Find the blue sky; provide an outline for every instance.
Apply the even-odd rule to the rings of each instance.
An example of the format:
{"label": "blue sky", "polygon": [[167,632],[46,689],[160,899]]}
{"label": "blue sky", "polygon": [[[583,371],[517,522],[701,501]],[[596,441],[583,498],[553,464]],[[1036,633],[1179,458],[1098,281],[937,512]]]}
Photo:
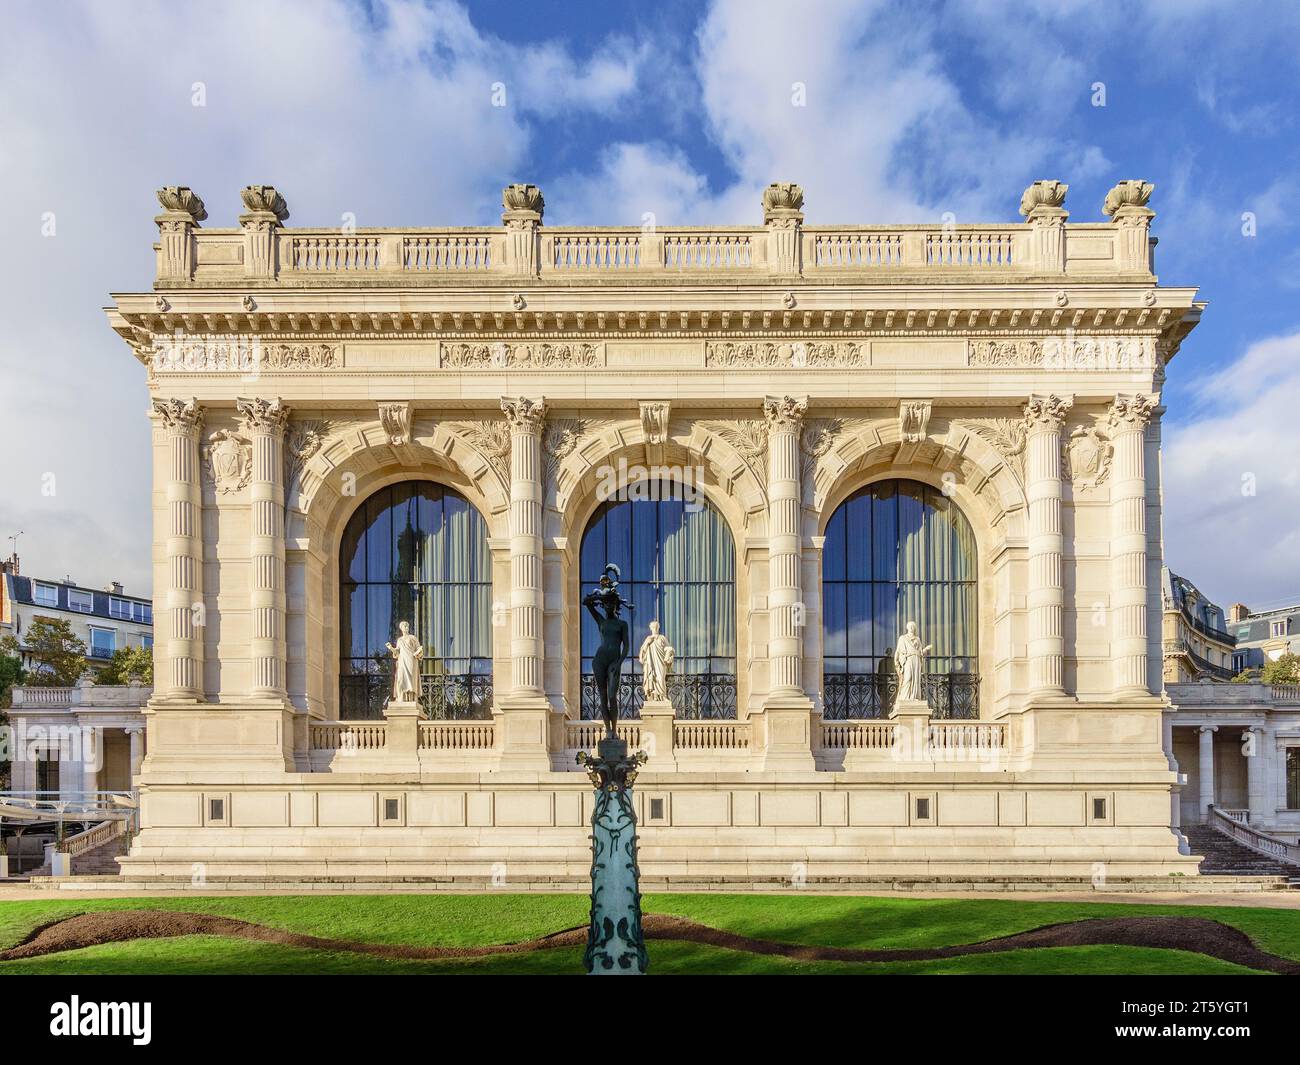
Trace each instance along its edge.
{"label": "blue sky", "polygon": [[[1153,181],[1161,281],[1199,286],[1210,310],[1170,368],[1165,397],[1166,554],[1171,564],[1222,603],[1300,601],[1300,480],[1292,425],[1300,405],[1300,251],[1295,220],[1300,9],[1268,4],[1089,2],[841,3],[828,2],[611,3],[282,0],[195,5],[147,2],[129,4],[7,3],[0,35],[0,220],[9,245],[0,273],[10,318],[0,338],[0,538],[17,531],[26,572],[148,588],[149,543],[146,396],[142,373],[102,320],[109,292],[148,287],[158,185],[187,182],[205,198],[212,225],[233,225],[242,185],[269,181],[286,193],[295,225],[334,225],[349,211],[361,226],[495,223],[503,183],[527,179],[544,187],[548,221],[637,224],[648,210],[663,224],[758,221],[758,191],[772,179],[801,182],[811,222],[862,222],[1011,220],[1028,181],[1056,177],[1071,184],[1066,205],[1075,220],[1098,220],[1105,190],[1122,177]],[[505,84],[507,106],[491,106],[492,83]],[[793,83],[805,85],[806,107],[791,106]],[[204,107],[193,106],[194,83],[204,84]]]}

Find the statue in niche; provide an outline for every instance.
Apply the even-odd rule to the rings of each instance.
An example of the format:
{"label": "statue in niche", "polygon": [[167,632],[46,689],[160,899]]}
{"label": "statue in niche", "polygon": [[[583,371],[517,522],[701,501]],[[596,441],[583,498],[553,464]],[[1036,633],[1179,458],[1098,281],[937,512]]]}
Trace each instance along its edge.
{"label": "statue in niche", "polygon": [[658,620],[652,620],[649,624],[649,633],[641,645],[639,656],[642,667],[642,685],[644,696],[647,701],[666,701],[668,697],[667,686],[667,677],[673,663],[675,651],[664,634],[660,633],[660,626]]}
{"label": "statue in niche", "polygon": [[929,645],[922,645],[915,622],[909,620],[905,627],[905,632],[899,637],[894,655],[896,669],[898,677],[898,685],[897,701],[902,702],[926,702],[924,658],[933,647]]}
{"label": "statue in niche", "polygon": [[585,596],[583,603],[597,623],[601,637],[599,646],[593,660],[593,673],[599,696],[602,718],[609,736],[614,737],[618,718],[618,695],[622,666],[630,650],[630,635],[628,623],[620,616],[622,609],[631,605],[624,600],[618,590],[619,568],[611,563],[606,566],[597,589]]}
{"label": "statue in niche", "polygon": [[410,624],[406,621],[401,621],[398,626],[400,634],[395,643],[386,643],[386,649],[395,661],[393,685],[391,702],[417,702],[420,695],[420,665],[424,649],[415,635],[410,632]]}

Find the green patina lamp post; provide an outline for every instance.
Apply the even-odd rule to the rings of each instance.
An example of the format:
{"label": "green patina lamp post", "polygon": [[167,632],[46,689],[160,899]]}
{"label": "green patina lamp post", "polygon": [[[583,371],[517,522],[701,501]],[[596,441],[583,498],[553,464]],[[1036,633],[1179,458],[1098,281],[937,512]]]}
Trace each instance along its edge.
{"label": "green patina lamp post", "polygon": [[637,772],[647,759],[643,751],[629,755],[627,743],[617,736],[618,698],[622,664],[629,651],[629,626],[619,614],[628,605],[618,592],[618,567],[609,564],[597,590],[582,600],[600,628],[601,640],[593,665],[606,734],[599,742],[595,756],[580,751],[576,759],[585,768],[595,787],[592,821],[591,914],[584,963],[588,974],[639,975],[647,971],[648,959],[642,930],[635,814],[632,788]]}

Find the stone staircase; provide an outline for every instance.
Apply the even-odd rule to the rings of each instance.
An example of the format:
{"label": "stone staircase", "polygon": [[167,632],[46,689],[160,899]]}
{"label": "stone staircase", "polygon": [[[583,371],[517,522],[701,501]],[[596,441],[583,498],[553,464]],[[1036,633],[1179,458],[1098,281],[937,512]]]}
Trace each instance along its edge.
{"label": "stone staircase", "polygon": [[1188,840],[1193,854],[1202,856],[1199,872],[1210,875],[1275,876],[1300,879],[1300,868],[1270,858],[1258,853],[1230,838],[1208,825],[1184,825],[1181,830]]}
{"label": "stone staircase", "polygon": [[[119,875],[120,871],[116,858],[127,854],[129,847],[128,837],[124,835],[117,835],[100,845],[86,850],[73,856],[70,862],[70,874],[76,876],[90,876]],[[52,876],[51,864],[47,861],[24,875],[30,878]]]}

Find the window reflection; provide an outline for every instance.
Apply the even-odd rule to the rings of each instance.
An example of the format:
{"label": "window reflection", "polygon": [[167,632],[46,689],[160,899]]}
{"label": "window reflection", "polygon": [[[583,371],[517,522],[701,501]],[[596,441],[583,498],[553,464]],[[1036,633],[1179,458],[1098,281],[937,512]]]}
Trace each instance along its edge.
{"label": "window reflection", "polygon": [[877,716],[887,712],[894,685],[893,649],[901,627],[914,619],[925,642],[934,646],[927,663],[932,706],[942,714],[952,709],[954,717],[977,714],[977,653],[976,548],[970,524],[948,496],[916,481],[894,480],[868,485],[839,506],[827,525],[823,556],[824,696],[826,716]]}
{"label": "window reflection", "polygon": [[[637,652],[651,620],[657,619],[676,650],[670,693],[679,716],[734,717],[736,656],[735,551],[731,534],[718,510],[695,494],[689,504],[679,485],[663,482],[657,497],[604,502],[594,515],[582,540],[579,577],[584,593],[598,581],[608,561],[620,566],[622,595],[635,605],[629,620],[633,644],[623,669],[629,681],[620,703],[634,716],[640,700]],[[586,610],[582,611],[581,647],[584,677],[589,674],[600,637],[595,622]],[[594,712],[584,679],[583,717],[593,716]]]}
{"label": "window reflection", "polygon": [[[387,696],[392,664],[384,645],[394,639],[398,621],[408,620],[425,649],[423,686],[428,711],[436,716],[473,716],[485,696],[490,703],[491,645],[491,566],[486,525],[478,511],[460,494],[433,482],[414,481],[395,484],[375,492],[355,513],[345,529],[340,552],[340,717],[377,717]],[[449,678],[487,677],[487,685],[455,682]]]}

